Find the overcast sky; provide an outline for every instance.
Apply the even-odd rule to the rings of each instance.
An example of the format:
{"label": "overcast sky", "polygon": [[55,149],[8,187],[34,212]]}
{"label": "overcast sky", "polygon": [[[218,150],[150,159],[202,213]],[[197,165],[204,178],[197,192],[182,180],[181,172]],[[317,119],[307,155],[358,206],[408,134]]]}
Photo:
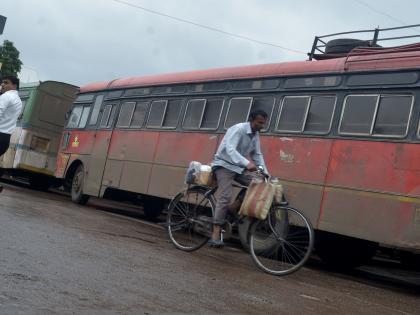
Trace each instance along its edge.
{"label": "overcast sky", "polygon": [[[351,1],[335,0],[176,0],[1,0],[0,14],[7,17],[4,33],[0,37],[1,44],[6,39],[12,41],[19,51],[23,66],[20,76],[23,82],[41,80],[56,80],[78,85],[124,77],[222,67],[300,60],[305,60],[313,42],[314,36],[354,30],[384,28],[420,23],[420,0],[355,0]],[[202,27],[179,20],[183,20],[206,26]],[[151,10],[167,16],[158,15],[146,10]],[[236,34],[231,36],[225,33]],[[262,44],[255,41],[271,44]]]}

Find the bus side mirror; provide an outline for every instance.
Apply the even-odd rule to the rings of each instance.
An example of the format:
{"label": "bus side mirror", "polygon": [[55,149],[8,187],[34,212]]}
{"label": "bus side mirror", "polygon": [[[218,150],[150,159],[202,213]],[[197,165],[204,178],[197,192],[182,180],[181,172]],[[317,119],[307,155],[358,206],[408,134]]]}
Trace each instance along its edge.
{"label": "bus side mirror", "polygon": [[70,110],[66,112],[65,115],[65,120],[68,120],[70,117],[71,110]]}

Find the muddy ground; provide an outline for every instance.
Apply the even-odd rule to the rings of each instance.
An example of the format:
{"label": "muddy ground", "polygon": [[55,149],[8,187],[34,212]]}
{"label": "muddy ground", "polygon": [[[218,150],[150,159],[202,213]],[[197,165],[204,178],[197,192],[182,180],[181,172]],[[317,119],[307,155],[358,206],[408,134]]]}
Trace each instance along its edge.
{"label": "muddy ground", "polygon": [[249,255],[234,246],[221,249],[203,248],[196,252],[187,253],[177,250],[168,242],[164,229],[161,225],[143,220],[141,215],[124,215],[132,210],[122,211],[120,205],[94,200],[86,206],[75,205],[64,195],[34,191],[23,186],[7,185],[0,197],[0,314],[342,314],[420,314],[420,296],[415,288],[364,279],[364,275],[357,277],[336,273],[311,264],[293,275],[279,278],[265,274],[256,269]]}

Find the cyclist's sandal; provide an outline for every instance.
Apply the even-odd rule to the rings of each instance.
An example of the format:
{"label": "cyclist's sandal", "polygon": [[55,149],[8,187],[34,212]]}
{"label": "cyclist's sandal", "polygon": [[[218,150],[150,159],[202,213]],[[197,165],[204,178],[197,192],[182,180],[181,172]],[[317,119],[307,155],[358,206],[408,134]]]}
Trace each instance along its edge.
{"label": "cyclist's sandal", "polygon": [[222,248],[224,246],[224,242],[223,241],[219,239],[220,240],[215,240],[211,239],[208,241],[208,245],[211,247],[218,248]]}

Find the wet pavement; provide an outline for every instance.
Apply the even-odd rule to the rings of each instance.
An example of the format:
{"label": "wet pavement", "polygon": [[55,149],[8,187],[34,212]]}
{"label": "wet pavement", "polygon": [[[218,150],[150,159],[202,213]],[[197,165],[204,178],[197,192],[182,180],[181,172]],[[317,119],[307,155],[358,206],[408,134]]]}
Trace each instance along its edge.
{"label": "wet pavement", "polygon": [[37,192],[20,186],[6,185],[1,197],[0,214],[0,314],[326,314],[420,314],[420,296],[415,288],[385,283],[332,272],[317,267],[309,266],[287,277],[279,278],[262,273],[254,265],[249,255],[234,246],[219,250],[205,247],[193,253],[186,253],[175,249],[168,241],[163,226],[143,220],[141,215],[120,215],[125,212],[132,213],[132,208],[128,207],[124,210],[119,206],[102,201],[94,201],[85,206],[74,205],[67,196],[54,193]]}

